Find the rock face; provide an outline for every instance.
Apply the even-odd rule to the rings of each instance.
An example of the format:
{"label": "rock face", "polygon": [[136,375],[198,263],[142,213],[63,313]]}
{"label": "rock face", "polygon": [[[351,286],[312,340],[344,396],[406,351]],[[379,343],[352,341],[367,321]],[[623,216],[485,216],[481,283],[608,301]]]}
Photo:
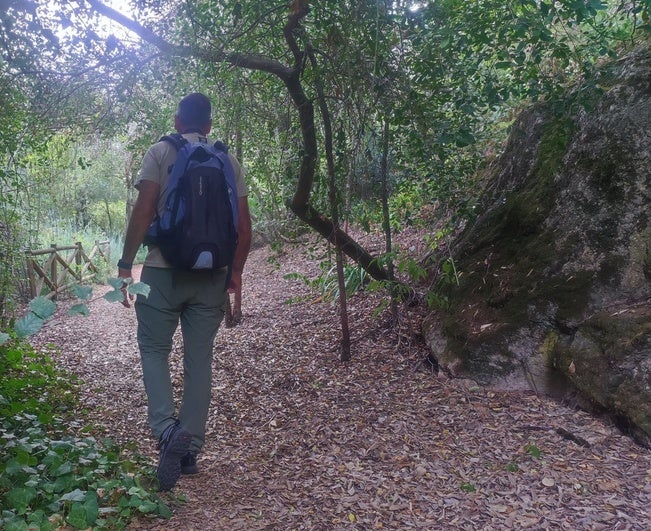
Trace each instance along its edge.
{"label": "rock face", "polygon": [[651,145],[651,47],[645,46],[600,72],[594,85],[577,88],[561,105],[538,105],[523,113],[513,128],[504,155],[489,169],[477,219],[467,227],[454,246],[455,265],[460,277],[439,283],[450,306],[431,315],[424,327],[426,338],[441,367],[450,372],[496,388],[530,389],[563,397],[569,390],[619,417],[643,445],[651,442]]}

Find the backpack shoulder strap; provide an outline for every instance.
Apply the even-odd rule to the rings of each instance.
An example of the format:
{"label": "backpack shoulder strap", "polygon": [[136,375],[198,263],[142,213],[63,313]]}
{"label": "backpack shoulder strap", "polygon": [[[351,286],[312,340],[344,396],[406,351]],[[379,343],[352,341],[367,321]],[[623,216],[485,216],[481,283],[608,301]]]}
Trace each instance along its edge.
{"label": "backpack shoulder strap", "polygon": [[221,151],[225,153],[228,153],[228,147],[224,143],[220,141],[216,141],[213,145],[213,146],[217,151]]}
{"label": "backpack shoulder strap", "polygon": [[236,228],[238,225],[239,211],[236,179],[234,169],[229,156],[226,144],[220,141],[217,141],[209,147],[216,159],[220,161],[222,170],[224,174],[229,192],[229,199],[233,216],[233,223]]}
{"label": "backpack shoulder strap", "polygon": [[173,145],[178,152],[184,145],[189,142],[179,133],[174,133],[174,134],[162,136],[159,141],[165,141]]}

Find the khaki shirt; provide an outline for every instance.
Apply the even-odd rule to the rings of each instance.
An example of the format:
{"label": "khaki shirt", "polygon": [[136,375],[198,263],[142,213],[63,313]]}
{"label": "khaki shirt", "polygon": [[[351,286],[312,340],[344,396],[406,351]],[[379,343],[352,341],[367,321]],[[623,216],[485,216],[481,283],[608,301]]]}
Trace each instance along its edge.
{"label": "khaki shirt", "polygon": [[[169,177],[169,170],[173,165],[176,158],[176,150],[172,144],[166,141],[160,141],[150,147],[145,155],[134,187],[138,189],[141,182],[145,180],[152,181],[160,185],[160,190],[157,208],[157,213],[160,215],[164,208],[167,196],[167,185]],[[244,177],[244,172],[237,159],[229,153],[229,157],[233,167],[238,197],[244,197],[248,195],[248,189]],[[145,266],[168,268],[171,267],[162,256],[158,248],[154,245],[148,245],[149,251],[145,261]],[[198,133],[189,133],[182,136],[190,142],[214,143],[210,139]]]}

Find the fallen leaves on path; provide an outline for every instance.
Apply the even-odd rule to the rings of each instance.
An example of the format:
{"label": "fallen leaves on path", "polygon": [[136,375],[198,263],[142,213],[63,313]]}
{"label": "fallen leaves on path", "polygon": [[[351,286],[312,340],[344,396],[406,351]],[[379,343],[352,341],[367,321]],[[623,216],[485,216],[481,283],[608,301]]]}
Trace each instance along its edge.
{"label": "fallen leaves on path", "polygon": [[[351,363],[338,361],[339,326],[336,307],[316,300],[305,286],[283,275],[299,272],[313,278],[320,272],[307,244],[277,256],[265,247],[252,252],[245,273],[242,324],[231,329],[221,328],[215,343],[212,408],[208,423],[207,443],[199,459],[201,474],[181,478],[174,493],[185,493],[187,503],[174,503],[172,520],[142,518],[133,522],[132,529],[307,529],[649,529],[651,522],[651,452],[636,445],[607,422],[530,393],[502,393],[432,374],[422,363],[428,352],[418,340],[418,316],[404,309],[399,333],[387,326],[386,314],[373,321],[372,312],[381,299],[378,293],[356,295],[348,302],[353,340]],[[97,429],[121,443],[135,443],[138,451],[156,460],[155,444],[146,425],[146,403],[136,342],[136,327],[134,311],[100,299],[92,302],[90,318],[59,316],[35,338],[41,344],[51,341],[62,348],[56,359],[61,367],[74,371],[84,382],[82,399]],[[180,394],[182,345],[177,334],[171,359],[177,390]]]}

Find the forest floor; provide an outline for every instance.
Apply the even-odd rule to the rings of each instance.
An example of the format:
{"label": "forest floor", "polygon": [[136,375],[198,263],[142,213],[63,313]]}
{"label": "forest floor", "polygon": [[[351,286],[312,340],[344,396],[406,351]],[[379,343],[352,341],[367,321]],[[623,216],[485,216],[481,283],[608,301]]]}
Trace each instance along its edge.
{"label": "forest floor", "polygon": [[[379,292],[357,294],[349,300],[353,360],[339,362],[340,327],[336,306],[320,299],[304,283],[284,277],[291,272],[317,278],[324,249],[312,236],[299,245],[287,245],[279,255],[264,247],[252,251],[245,270],[242,323],[236,328],[221,328],[215,342],[212,406],[198,475],[182,476],[172,493],[163,495],[174,512],[170,520],[142,517],[132,522],[129,529],[227,530],[426,529],[609,529],[649,529],[651,525],[651,452],[637,445],[608,422],[533,393],[499,392],[436,374],[422,362],[428,353],[420,334],[420,311],[402,307],[399,327],[391,328],[387,310],[374,318],[373,311],[382,300]],[[136,322],[134,310],[97,298],[90,305],[90,317],[65,317],[65,302],[57,315],[34,340],[38,344],[52,342],[61,347],[56,364],[79,375],[83,383],[81,399],[98,434],[131,446],[157,464],[156,444],[146,424],[146,403],[136,342]],[[182,342],[177,334],[171,358],[178,395],[181,385]]]}

